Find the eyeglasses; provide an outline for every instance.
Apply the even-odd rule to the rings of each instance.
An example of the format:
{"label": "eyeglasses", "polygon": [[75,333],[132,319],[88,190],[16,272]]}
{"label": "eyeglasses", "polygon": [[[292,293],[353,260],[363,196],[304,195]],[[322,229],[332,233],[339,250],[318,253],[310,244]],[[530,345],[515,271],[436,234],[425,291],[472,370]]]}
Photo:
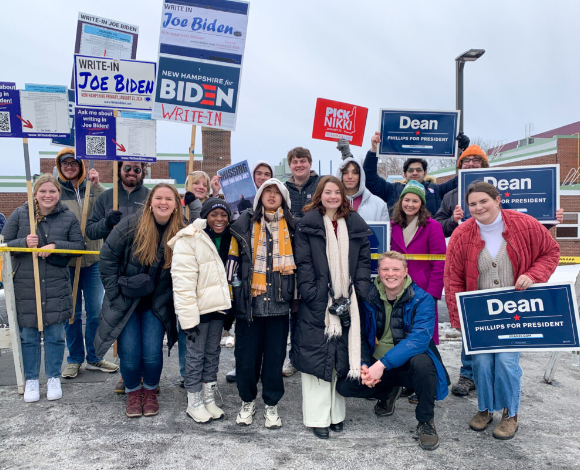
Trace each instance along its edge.
{"label": "eyeglasses", "polygon": [[424,171],[422,167],[418,168],[408,168],[407,172],[410,173],[420,173],[418,172]]}
{"label": "eyeglasses", "polygon": [[61,164],[64,167],[70,167],[72,168],[81,166],[79,162],[75,160],[76,161],[66,161]]}
{"label": "eyeglasses", "polygon": [[463,161],[465,163],[480,163],[482,162],[482,158],[480,157],[474,157],[470,158],[464,158]]}
{"label": "eyeglasses", "polygon": [[142,171],[142,167],[138,166],[132,167],[128,165],[126,165],[122,167],[122,169],[125,173],[129,173],[132,169],[135,174],[140,174]]}

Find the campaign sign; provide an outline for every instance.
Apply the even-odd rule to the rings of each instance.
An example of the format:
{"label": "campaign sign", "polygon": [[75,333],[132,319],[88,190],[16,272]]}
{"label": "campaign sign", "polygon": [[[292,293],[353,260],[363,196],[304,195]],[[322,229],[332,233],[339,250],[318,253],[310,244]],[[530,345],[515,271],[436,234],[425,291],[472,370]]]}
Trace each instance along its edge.
{"label": "campaign sign", "polygon": [[198,61],[182,60],[160,56],[155,92],[155,101],[153,109],[153,119],[219,128],[229,130],[235,130],[236,112],[240,74],[240,67],[217,64],[212,64]]}
{"label": "campaign sign", "polygon": [[368,109],[363,107],[320,98],[318,98],[316,104],[312,138],[331,141],[337,141],[343,138],[349,141],[351,145],[362,146],[367,117]]}
{"label": "campaign sign", "polygon": [[251,175],[249,166],[246,160],[217,171],[217,173],[220,178],[220,182],[224,196],[231,209],[233,219],[237,218],[244,210],[253,207],[254,198],[256,194],[256,189]]}
{"label": "campaign sign", "polygon": [[116,136],[115,141],[117,146],[116,155],[118,160],[152,162],[156,162],[156,121],[151,119],[151,113],[141,113],[122,111],[116,119]]}
{"label": "campaign sign", "polygon": [[116,151],[117,147],[116,140],[116,122],[113,109],[105,109],[83,108],[77,107],[75,111],[75,145],[76,157],[80,159],[95,160],[118,160]]}
{"label": "campaign sign", "polygon": [[68,95],[67,88],[63,86],[30,84],[25,84],[25,90],[20,92],[20,119],[22,122],[22,133],[24,138],[70,138],[70,130],[68,112]]}
{"label": "campaign sign", "polygon": [[74,54],[79,54],[91,56],[106,57],[113,59],[135,59],[137,47],[139,29],[137,26],[122,22],[84,13],[79,12]]}
{"label": "campaign sign", "polygon": [[528,214],[543,223],[556,223],[556,211],[559,206],[560,184],[559,165],[528,165],[530,166],[486,168],[463,170],[459,170],[458,187],[459,200],[464,211],[464,221],[471,217],[465,198],[468,186],[475,181],[482,181],[490,183],[497,188],[500,194],[502,208],[514,210]]}
{"label": "campaign sign", "polygon": [[68,106],[69,120],[70,134],[70,138],[56,138],[51,140],[51,144],[60,146],[71,147],[75,147],[74,132],[75,104],[75,91],[70,89],[68,91]]}
{"label": "campaign sign", "polygon": [[241,65],[246,39],[249,3],[240,1],[218,0],[206,0],[202,2],[198,0],[165,0],[163,6],[160,36],[160,54],[236,64]]}
{"label": "campaign sign", "polygon": [[536,284],[523,291],[516,291],[513,287],[467,292],[456,294],[464,345],[466,354],[473,354],[518,351],[575,350],[580,348],[578,329],[578,309],[574,287],[572,282],[549,284]]}
{"label": "campaign sign", "polygon": [[154,89],[156,66],[155,62],[147,62],[128,60],[116,60],[105,58],[75,55],[75,80],[76,102],[77,106],[104,107],[109,108],[139,110],[151,111],[152,107],[152,97]]}
{"label": "campaign sign", "polygon": [[431,158],[444,158],[449,159],[456,158],[456,139],[458,128],[460,111],[432,111],[380,109],[380,135],[381,141],[377,152],[381,155],[402,157]]}
{"label": "campaign sign", "polygon": [[20,93],[14,82],[0,82],[0,137],[24,137],[22,130],[22,123],[20,114]]}
{"label": "campaign sign", "polygon": [[391,233],[390,235],[391,226],[390,222],[367,222],[368,226],[372,230],[373,234],[368,237],[369,239],[371,251],[371,276],[374,277],[378,275],[378,259],[381,254],[390,250],[390,245]]}

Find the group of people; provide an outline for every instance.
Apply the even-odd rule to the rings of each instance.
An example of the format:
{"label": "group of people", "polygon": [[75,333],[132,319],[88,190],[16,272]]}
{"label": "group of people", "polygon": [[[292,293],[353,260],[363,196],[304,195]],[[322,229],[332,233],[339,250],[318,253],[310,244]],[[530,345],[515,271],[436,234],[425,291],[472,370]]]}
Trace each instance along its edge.
{"label": "group of people", "polygon": [[[38,253],[48,400],[62,397],[60,377],[75,378],[86,359],[86,368],[114,373],[119,367],[103,358],[116,340],[122,378],[115,390],[127,394],[126,417],[157,416],[164,336],[169,350],[178,342],[180,371],[187,394],[187,415],[200,424],[225,416],[216,401],[221,335],[235,323],[235,369],[227,376],[234,376],[241,401],[236,424],[252,425],[260,381],[264,406],[264,425],[271,430],[283,426],[277,405],[284,395],[283,369],[286,361],[301,373],[303,422],[319,439],[343,431],[346,414],[345,397],[377,398],[374,411],[378,417],[391,416],[402,393],[415,403],[419,446],[430,451],[440,445],[434,422],[435,401],[446,398],[451,383],[439,352],[437,305],[444,287],[452,326],[460,328],[454,293],[510,286],[520,289],[548,280],[559,262],[559,247],[546,228],[530,216],[501,208],[499,192],[490,184],[477,181],[467,189],[466,201],[472,217],[459,225],[464,216],[458,202],[456,177],[439,186],[427,180],[427,161],[413,157],[404,164],[405,182],[388,183],[377,174],[377,147],[381,137],[376,133],[363,163],[353,158],[346,140],[338,143],[343,159],[336,176],[320,176],[313,172],[310,151],[297,146],[286,156],[292,176],[285,184],[274,178],[271,164],[259,160],[252,170],[257,192],[253,204],[233,220],[230,207],[220,196],[219,178],[199,171],[189,175],[190,189],[182,200],[174,186],[160,182],[150,191],[142,184],[148,167],[140,162],[119,162],[119,208],[113,211],[113,189],[104,190],[94,169],[88,172],[70,149],[62,149],[55,160],[59,178],[44,174],[34,184],[36,235],[31,235],[27,204],[15,210],[1,232],[9,246],[101,251],[99,257],[84,254],[74,319],[71,325],[74,254]],[[482,432],[493,419],[494,410],[503,414],[492,435],[500,439],[512,439],[518,427],[521,372],[518,353],[466,355],[462,350],[461,376],[451,391],[461,396],[478,389],[478,409],[469,427]],[[14,282],[26,380],[25,402],[39,400],[40,342],[30,253],[13,252]],[[372,279],[368,221],[391,222],[391,249],[378,258],[378,275]],[[461,135],[458,170],[489,166],[483,150]],[[86,177],[92,182],[85,238],[78,224],[85,201]],[[407,261],[404,254],[447,254],[446,261]],[[80,293],[85,299],[86,325],[83,342]],[[67,367],[61,372],[66,332]],[[288,334],[292,343],[288,360],[286,349]]]}

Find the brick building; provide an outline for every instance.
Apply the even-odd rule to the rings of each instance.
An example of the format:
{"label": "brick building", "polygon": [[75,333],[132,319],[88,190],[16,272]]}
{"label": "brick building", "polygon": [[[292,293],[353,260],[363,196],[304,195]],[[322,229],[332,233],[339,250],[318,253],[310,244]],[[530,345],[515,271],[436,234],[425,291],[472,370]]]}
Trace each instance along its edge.
{"label": "brick building", "polygon": [[[230,132],[204,127],[202,131],[202,153],[194,154],[194,171],[201,170],[206,171],[211,178],[220,169],[231,164]],[[177,154],[157,153],[157,162],[150,164],[146,186],[151,188],[160,180],[172,180],[181,195],[186,191],[184,185],[188,170],[189,154]],[[9,217],[13,210],[26,202],[27,198],[26,181],[24,176],[0,176],[0,212]],[[107,161],[95,161],[94,167],[99,173],[100,182],[107,188],[112,187],[112,168],[113,162]],[[55,160],[58,150],[56,151],[39,151],[40,167],[40,173],[52,173],[55,166]]]}
{"label": "brick building", "polygon": [[[564,222],[551,230],[555,235],[561,247],[562,256],[580,256],[580,170],[580,121],[572,124],[504,145],[496,158],[490,161],[490,167],[507,167],[531,165],[560,164],[560,206],[565,210]],[[430,173],[437,178],[437,183],[442,183],[452,178],[456,173],[455,167],[449,167]],[[492,154],[494,149],[489,149],[488,154]]]}

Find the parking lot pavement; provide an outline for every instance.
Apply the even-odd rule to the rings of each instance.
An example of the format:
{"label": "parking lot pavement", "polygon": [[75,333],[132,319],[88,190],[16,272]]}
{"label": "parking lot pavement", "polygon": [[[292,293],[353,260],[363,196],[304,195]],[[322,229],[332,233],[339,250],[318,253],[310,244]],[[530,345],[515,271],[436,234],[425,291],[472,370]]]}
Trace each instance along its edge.
{"label": "parking lot pavement", "polygon": [[[440,448],[430,452],[421,450],[413,437],[416,426],[413,406],[405,399],[398,399],[395,414],[388,418],[376,418],[373,412],[373,402],[359,399],[347,399],[347,417],[343,434],[333,433],[328,441],[318,440],[301,422],[301,386],[299,373],[285,379],[286,392],[278,407],[284,426],[278,430],[267,430],[264,426],[262,399],[258,397],[254,423],[248,427],[236,426],[235,419],[240,403],[235,384],[226,384],[225,375],[233,365],[233,349],[223,349],[218,382],[226,414],[225,419],[203,425],[197,424],[186,416],[186,391],[180,388],[176,347],[165,361],[161,383],[160,414],[152,418],[127,419],[124,414],[125,396],[112,393],[119,374],[108,374],[105,381],[96,383],[79,383],[74,380],[63,380],[63,399],[49,402],[45,397],[45,387],[41,386],[41,401],[26,405],[14,386],[0,387],[0,469],[192,469],[314,469],[335,470],[356,468],[449,469],[580,469],[580,379],[580,368],[573,367],[569,352],[562,358],[553,385],[544,384],[543,374],[549,353],[522,353],[521,365],[524,371],[518,433],[512,441],[499,441],[492,438],[492,427],[481,434],[469,430],[468,422],[477,410],[477,399],[475,393],[466,398],[451,396],[436,404],[435,423],[440,439]],[[452,380],[457,381],[460,350],[460,342],[445,342],[439,348]],[[495,422],[499,422],[500,413],[496,413]]]}

